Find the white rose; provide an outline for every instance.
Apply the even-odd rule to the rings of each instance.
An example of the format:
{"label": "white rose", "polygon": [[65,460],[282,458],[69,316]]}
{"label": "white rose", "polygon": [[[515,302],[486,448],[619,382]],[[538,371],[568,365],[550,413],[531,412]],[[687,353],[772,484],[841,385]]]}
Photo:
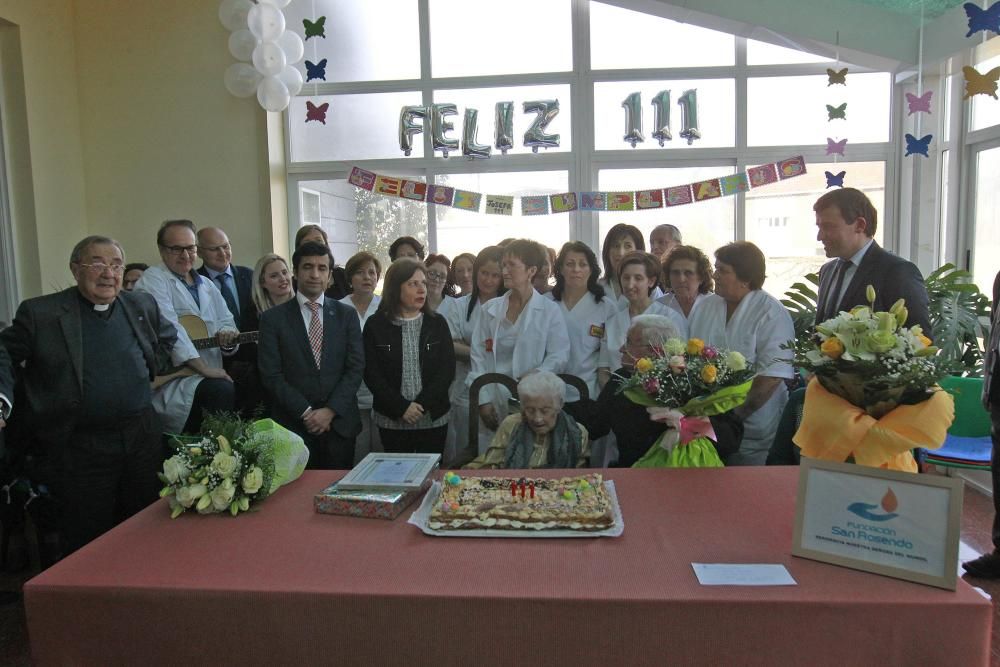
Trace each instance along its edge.
{"label": "white rose", "polygon": [[195,484],[182,487],[176,492],[177,501],[185,508],[190,508],[199,499],[203,496],[208,493],[207,486],[200,484]]}
{"label": "white rose", "polygon": [[237,469],[239,462],[235,456],[222,452],[220,452],[215,455],[211,464],[211,470],[225,479],[230,478]]}
{"label": "white rose", "polygon": [[257,493],[262,485],[263,481],[263,473],[262,469],[256,466],[253,466],[250,471],[245,474],[242,481],[242,487],[244,492],[251,495]]}
{"label": "white rose", "polygon": [[213,507],[216,511],[224,511],[228,508],[235,494],[236,487],[231,479],[226,479],[217,487],[211,493],[211,499]]}
{"label": "white rose", "polygon": [[747,366],[745,357],[739,351],[729,351],[726,356],[726,361],[729,368],[735,371],[740,371],[745,370]]}
{"label": "white rose", "polygon": [[175,455],[165,461],[163,465],[163,472],[169,483],[174,484],[182,480],[187,477],[190,471],[184,459],[177,455]]}

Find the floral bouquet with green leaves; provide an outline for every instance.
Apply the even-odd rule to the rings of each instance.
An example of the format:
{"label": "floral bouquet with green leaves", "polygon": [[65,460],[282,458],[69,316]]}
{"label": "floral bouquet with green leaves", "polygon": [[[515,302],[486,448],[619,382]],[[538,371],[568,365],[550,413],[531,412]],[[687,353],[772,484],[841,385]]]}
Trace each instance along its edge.
{"label": "floral bouquet with green leaves", "polygon": [[655,419],[672,425],[632,467],[719,467],[723,465],[711,440],[715,436],[708,417],[731,410],[744,402],[755,374],[741,353],[713,347],[696,338],[685,341],[672,337],[654,349],[654,355],[636,360],[633,374],[627,378],[621,378],[619,391],[634,403],[648,407],[670,408]]}
{"label": "floral bouquet with green leaves", "polygon": [[249,510],[252,504],[264,499],[282,485],[300,477],[310,454],[300,437],[270,420],[250,422],[230,413],[217,413],[205,416],[200,436],[172,436],[171,443],[177,452],[165,461],[159,478],[165,485],[159,496],[169,498],[172,519],[192,508],[201,514],[228,512],[234,516]]}

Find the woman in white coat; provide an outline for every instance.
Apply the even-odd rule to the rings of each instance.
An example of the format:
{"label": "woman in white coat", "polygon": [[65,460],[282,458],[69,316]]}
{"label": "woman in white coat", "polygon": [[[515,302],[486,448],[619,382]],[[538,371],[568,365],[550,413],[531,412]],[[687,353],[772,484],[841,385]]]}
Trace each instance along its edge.
{"label": "woman in white coat", "polygon": [[696,247],[680,245],[675,247],[664,257],[662,274],[664,293],[658,300],[683,316],[685,320],[689,320],[693,311],[714,289],[711,263],[702,251]]}
{"label": "woman in white coat", "polygon": [[741,352],[757,371],[745,403],[733,411],[744,423],[744,436],[739,450],[727,459],[727,465],[763,465],[772,442],[788,395],[785,380],[793,377],[790,352],[781,346],[795,338],[791,317],[779,301],[761,289],[765,278],[765,257],[758,247],[748,242],[734,242],[720,248],[715,253],[715,295],[710,295],[693,311],[690,323],[690,336],[703,340],[705,344]]}
{"label": "woman in white coat", "polygon": [[486,430],[481,423],[479,443],[468,443],[469,409],[469,389],[465,381],[470,369],[471,343],[475,329],[482,315],[482,306],[491,300],[505,293],[501,272],[503,249],[496,246],[487,246],[475,257],[472,270],[473,282],[469,293],[458,298],[448,313],[448,321],[454,343],[456,363],[456,372],[450,395],[452,407],[449,419],[449,431],[442,466],[447,467],[459,467],[484,452],[490,443]]}
{"label": "woman in white coat", "polygon": [[[471,368],[466,380],[469,387],[481,375],[495,371],[519,379],[532,370],[547,370],[557,374],[564,371],[569,360],[570,346],[566,325],[559,306],[534,290],[531,279],[548,259],[545,247],[534,241],[518,239],[505,246],[501,268],[504,285],[509,291],[504,295],[486,303],[471,342]],[[488,429],[494,431],[507,413],[507,393],[494,384],[479,393],[480,415]]]}
{"label": "woman in white coat", "polygon": [[[381,274],[381,265],[377,258],[371,253],[363,251],[352,256],[345,265],[345,274],[352,290],[350,294],[341,299],[341,303],[351,306],[358,314],[360,326],[362,330],[369,317],[375,313],[380,302],[380,297],[374,293]],[[363,429],[355,440],[355,464],[361,461],[368,453],[383,451],[378,429],[372,427],[373,395],[363,381],[357,393],[357,401]]]}

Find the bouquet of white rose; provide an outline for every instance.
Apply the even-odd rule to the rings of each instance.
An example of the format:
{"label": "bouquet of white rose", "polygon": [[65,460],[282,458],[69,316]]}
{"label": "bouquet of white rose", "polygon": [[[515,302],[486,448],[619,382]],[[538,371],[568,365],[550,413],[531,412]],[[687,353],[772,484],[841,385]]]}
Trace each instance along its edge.
{"label": "bouquet of white rose", "polygon": [[218,413],[205,418],[200,436],[173,436],[171,443],[177,452],[165,461],[159,478],[165,485],[159,495],[169,498],[172,519],[192,508],[203,515],[228,511],[234,516],[249,509],[252,503],[262,500],[282,485],[296,479],[304,469],[309,453],[300,437],[269,420],[251,423],[229,413]]}

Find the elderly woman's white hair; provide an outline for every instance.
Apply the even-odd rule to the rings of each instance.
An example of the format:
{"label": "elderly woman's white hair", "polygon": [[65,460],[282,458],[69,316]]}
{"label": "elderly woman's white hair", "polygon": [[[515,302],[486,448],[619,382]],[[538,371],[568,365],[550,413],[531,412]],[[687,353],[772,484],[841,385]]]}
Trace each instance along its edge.
{"label": "elderly woman's white hair", "polygon": [[643,343],[655,346],[662,345],[668,338],[680,338],[680,334],[674,323],[667,317],[662,315],[644,314],[633,318],[628,331],[640,330]]}
{"label": "elderly woman's white hair", "polygon": [[546,371],[538,371],[524,376],[519,382],[517,388],[519,397],[522,401],[525,397],[552,399],[557,407],[561,409],[565,400],[565,382],[552,372]]}

